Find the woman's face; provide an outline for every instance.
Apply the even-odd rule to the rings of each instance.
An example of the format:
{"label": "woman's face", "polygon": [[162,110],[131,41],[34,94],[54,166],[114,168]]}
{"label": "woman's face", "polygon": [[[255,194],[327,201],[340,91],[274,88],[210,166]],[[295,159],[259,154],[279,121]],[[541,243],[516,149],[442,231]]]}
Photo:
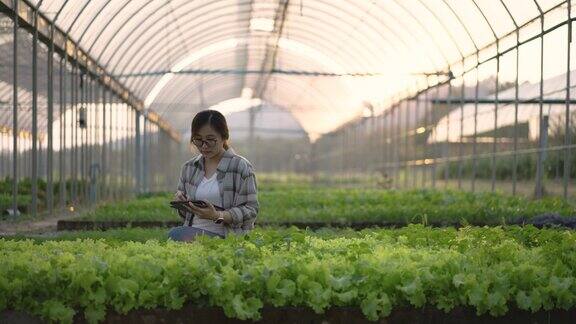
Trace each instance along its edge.
{"label": "woman's face", "polygon": [[208,123],[200,128],[196,134],[192,136],[192,142],[198,149],[202,155],[206,158],[211,158],[215,156],[224,151],[224,141],[220,134],[215,131]]}

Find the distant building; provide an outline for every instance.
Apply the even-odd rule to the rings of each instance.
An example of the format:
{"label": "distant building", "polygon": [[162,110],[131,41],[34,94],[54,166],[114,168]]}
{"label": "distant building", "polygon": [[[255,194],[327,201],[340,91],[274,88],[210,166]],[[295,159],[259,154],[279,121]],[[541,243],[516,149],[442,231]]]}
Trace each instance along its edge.
{"label": "distant building", "polygon": [[[478,98],[483,102],[477,105],[476,130],[477,138],[512,137],[515,120],[515,107],[516,89],[513,87],[499,92],[498,97],[497,123],[495,128],[495,94]],[[462,106],[456,105],[461,98],[454,98],[455,108],[449,114],[438,121],[427,139],[427,143],[447,142],[460,142],[461,135],[464,142],[471,142],[475,131],[475,104],[472,99]],[[540,82],[536,83],[525,83],[518,86],[518,105],[517,122],[520,129],[518,136],[532,141],[539,139]],[[547,116],[549,120],[549,129],[563,129],[565,124],[566,104],[566,73],[544,80],[543,95],[543,116]],[[570,104],[570,114],[573,119],[576,112],[576,105]],[[570,98],[576,98],[576,89],[570,88]],[[576,71],[572,71],[570,75],[571,80],[576,80]]]}

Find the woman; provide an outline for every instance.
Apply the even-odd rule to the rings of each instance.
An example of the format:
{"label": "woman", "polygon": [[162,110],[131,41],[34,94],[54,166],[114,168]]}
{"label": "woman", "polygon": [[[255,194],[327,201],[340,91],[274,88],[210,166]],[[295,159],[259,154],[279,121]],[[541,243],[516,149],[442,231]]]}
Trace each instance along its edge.
{"label": "woman", "polygon": [[[180,201],[201,200],[208,206],[201,208],[189,202],[192,213],[181,214],[185,219],[184,225],[172,229],[169,233],[170,238],[177,241],[192,241],[198,235],[218,236],[223,238],[231,233],[236,234],[245,233],[253,229],[259,206],[257,198],[257,185],[252,166],[249,161],[238,155],[228,146],[229,132],[225,117],[220,112],[213,110],[205,110],[198,113],[194,118],[191,125],[191,143],[197,147],[200,154],[183,165],[175,199]],[[216,210],[214,206],[222,206],[224,211]]]}

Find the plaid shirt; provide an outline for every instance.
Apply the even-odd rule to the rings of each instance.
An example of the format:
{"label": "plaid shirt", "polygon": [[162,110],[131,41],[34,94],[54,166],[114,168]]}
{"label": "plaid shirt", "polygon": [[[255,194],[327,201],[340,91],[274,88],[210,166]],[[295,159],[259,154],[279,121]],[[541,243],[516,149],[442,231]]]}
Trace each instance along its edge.
{"label": "plaid shirt", "polygon": [[[231,232],[238,234],[245,233],[254,228],[255,221],[259,208],[259,204],[257,198],[257,187],[255,175],[252,166],[248,160],[234,153],[233,149],[228,149],[224,153],[217,167],[217,179],[223,206],[232,216],[232,224],[224,224],[226,235]],[[194,199],[196,191],[205,174],[204,167],[204,160],[201,155],[197,155],[183,165],[179,182],[177,189],[185,193],[188,199]],[[190,226],[194,215],[186,212],[184,226]]]}

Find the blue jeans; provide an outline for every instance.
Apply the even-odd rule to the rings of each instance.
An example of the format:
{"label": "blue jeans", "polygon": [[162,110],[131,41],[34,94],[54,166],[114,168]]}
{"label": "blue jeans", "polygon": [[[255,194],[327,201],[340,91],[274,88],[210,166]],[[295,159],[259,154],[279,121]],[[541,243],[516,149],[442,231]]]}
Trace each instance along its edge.
{"label": "blue jeans", "polygon": [[206,235],[212,237],[217,237],[224,238],[224,236],[219,234],[215,233],[202,229],[190,226],[179,226],[171,229],[168,234],[169,239],[176,241],[181,241],[186,242],[193,241],[197,235]]}

